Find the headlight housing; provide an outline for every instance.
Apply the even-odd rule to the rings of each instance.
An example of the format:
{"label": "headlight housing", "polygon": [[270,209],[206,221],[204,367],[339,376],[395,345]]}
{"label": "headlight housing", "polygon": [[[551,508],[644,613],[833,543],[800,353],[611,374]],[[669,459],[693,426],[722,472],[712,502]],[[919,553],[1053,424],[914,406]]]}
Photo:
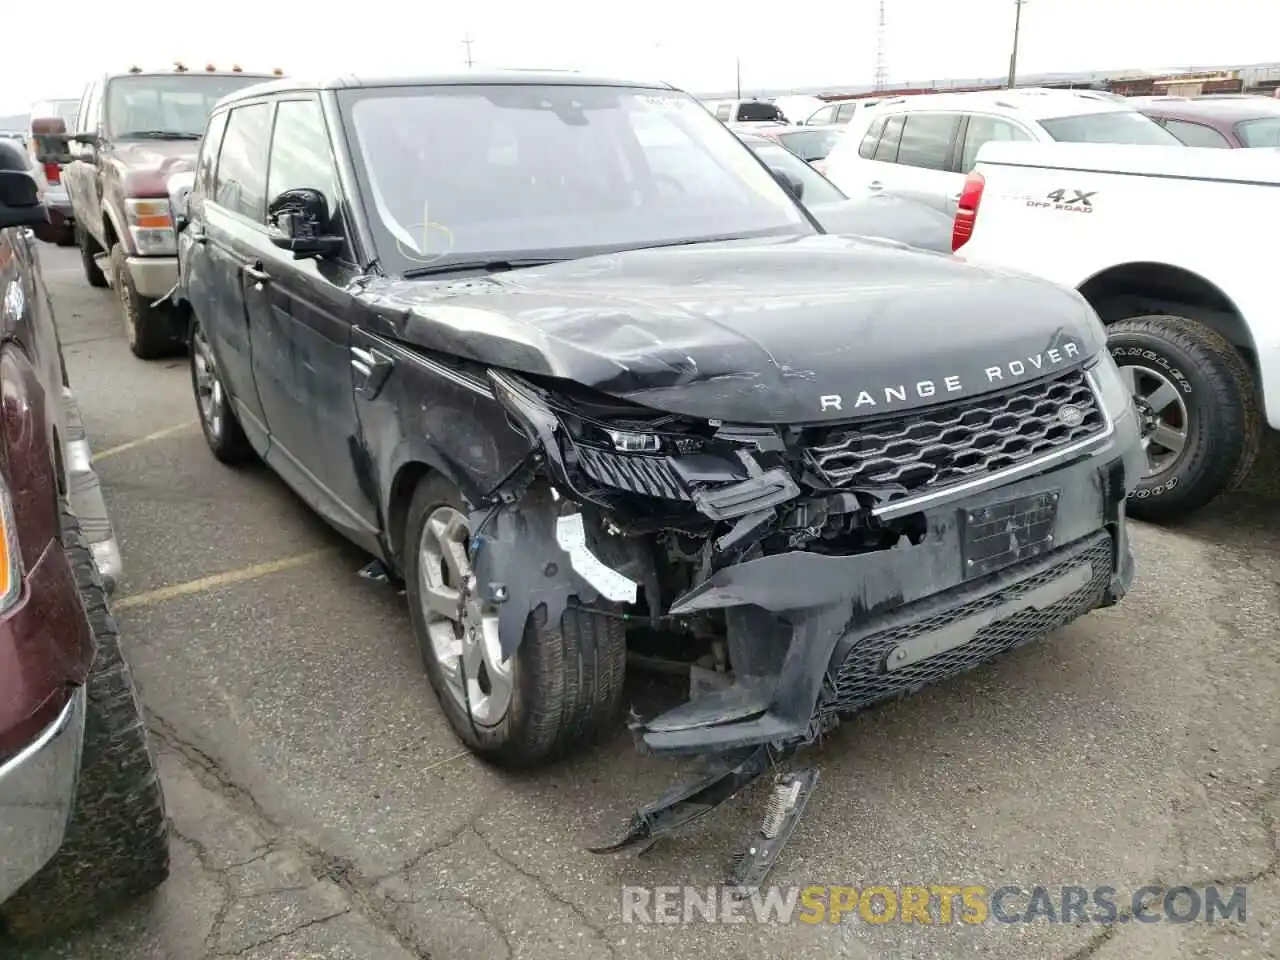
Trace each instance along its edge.
{"label": "headlight housing", "polygon": [[140,256],[160,256],[177,254],[176,237],[170,201],[164,198],[128,198],[124,202],[128,227]]}

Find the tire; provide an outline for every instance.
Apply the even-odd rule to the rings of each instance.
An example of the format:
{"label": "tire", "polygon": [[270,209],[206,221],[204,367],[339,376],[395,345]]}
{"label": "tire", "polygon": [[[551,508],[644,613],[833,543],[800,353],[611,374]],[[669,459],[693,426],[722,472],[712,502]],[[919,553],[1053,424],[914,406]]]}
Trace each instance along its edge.
{"label": "tire", "polygon": [[531,612],[526,621],[523,638],[510,668],[512,689],[510,704],[499,722],[479,726],[449,690],[444,667],[433,651],[422,602],[421,554],[419,544],[428,519],[438,507],[450,507],[465,513],[460,495],[442,478],[433,475],[418,485],[408,510],[405,525],[404,568],[412,625],[429,679],[454,734],[477,755],[504,768],[528,768],[553,761],[589,744],[617,722],[621,712],[626,659],[625,632],[621,618],[578,607],[566,608],[559,625],[548,625],[544,604]]}
{"label": "tire", "polygon": [[76,224],[73,228],[76,240],[76,244],[79,248],[82,265],[86,279],[90,286],[98,288],[104,288],[108,286],[107,279],[95,260],[95,255],[101,251],[96,243],[80,225]]}
{"label": "tire", "polygon": [[175,345],[173,337],[171,317],[166,307],[154,307],[137,293],[127,268],[123,247],[118,243],[112,246],[110,261],[113,277],[113,290],[119,303],[127,340],[131,351],[138,359],[149,360],[166,356],[174,352]]}
{"label": "tire", "polygon": [[169,830],[163,790],[130,670],[122,655],[116,622],[109,609],[97,567],[75,516],[63,507],[64,542],[97,643],[96,658],[88,681],[84,747],[73,809],[62,847],[46,867],[0,908],[0,920],[8,933],[26,937],[79,925],[159,886],[169,876]]}
{"label": "tire", "polygon": [[55,244],[60,247],[67,247],[76,246],[78,242],[74,226],[68,226],[56,237]]}
{"label": "tire", "polygon": [[[255,458],[255,452],[246,437],[236,415],[229,396],[221,382],[212,353],[208,348],[208,341],[198,320],[193,312],[189,329],[189,362],[193,394],[203,434],[214,457],[224,464],[234,465],[243,463]],[[218,387],[214,391],[212,383],[206,385],[211,391],[207,406],[202,396],[202,365],[208,365],[209,374]]]}
{"label": "tire", "polygon": [[1168,315],[1152,315],[1123,320],[1108,326],[1108,348],[1120,367],[1144,367],[1167,379],[1177,390],[1186,415],[1185,444],[1180,455],[1157,474],[1142,479],[1129,499],[1128,512],[1136,518],[1160,523],[1185,516],[1238,487],[1251,470],[1261,439],[1261,414],[1254,379],[1242,355],[1218,332],[1187,318]]}

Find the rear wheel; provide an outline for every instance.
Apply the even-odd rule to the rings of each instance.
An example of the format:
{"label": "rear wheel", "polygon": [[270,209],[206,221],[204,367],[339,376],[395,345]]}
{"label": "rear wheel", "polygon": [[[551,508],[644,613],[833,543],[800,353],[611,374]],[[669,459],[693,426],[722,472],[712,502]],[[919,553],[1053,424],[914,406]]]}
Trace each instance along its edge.
{"label": "rear wheel", "polygon": [[108,286],[106,278],[103,272],[94,258],[103,251],[78,222],[74,227],[76,244],[79,248],[82,265],[86,279],[90,286],[100,288]]}
{"label": "rear wheel", "polygon": [[237,418],[219,373],[215,357],[206,334],[198,319],[193,314],[190,329],[190,362],[193,391],[203,433],[210,449],[218,460],[227,464],[242,463],[252,458],[254,453]]}
{"label": "rear wheel", "polygon": [[1231,343],[1214,330],[1186,318],[1157,314],[1120,321],[1108,327],[1108,346],[1133,394],[1141,423],[1148,470],[1129,499],[1129,513],[1140,519],[1163,521],[1186,515],[1239,486],[1253,465],[1261,438],[1261,416],[1253,378],[1243,358]]}
{"label": "rear wheel", "polygon": [[132,353],[140,359],[148,360],[164,356],[174,351],[175,345],[172,334],[172,320],[165,306],[156,307],[138,294],[128,271],[123,247],[117,243],[112,247],[110,260],[113,277],[113,287],[119,303],[127,340]]}
{"label": "rear wheel", "polygon": [[570,606],[557,623],[548,623],[544,605],[529,613],[517,653],[505,662],[501,659],[498,614],[475,594],[470,558],[467,513],[457,492],[443,478],[433,476],[419,485],[408,510],[404,540],[406,588],[413,627],[428,676],[454,733],[476,754],[508,767],[525,767],[546,762],[587,744],[615,722],[621,709],[625,668],[625,634],[621,620],[590,609]]}
{"label": "rear wheel", "polygon": [[120,650],[120,639],[93,556],[72,512],[63,508],[64,540],[97,644],[96,660],[87,683],[87,702],[83,752],[74,805],[62,847],[46,867],[0,908],[0,920],[9,933],[29,935],[75,926],[160,885],[169,875],[168,823],[163,792],[131,672]]}

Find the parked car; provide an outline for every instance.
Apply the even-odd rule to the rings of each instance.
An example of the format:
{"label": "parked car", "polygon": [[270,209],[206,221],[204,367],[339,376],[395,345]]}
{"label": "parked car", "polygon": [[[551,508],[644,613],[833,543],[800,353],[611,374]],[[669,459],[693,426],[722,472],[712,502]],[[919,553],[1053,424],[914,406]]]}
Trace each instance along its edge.
{"label": "parked car", "polygon": [[68,382],[57,331],[30,228],[49,223],[25,154],[0,142],[0,288],[3,292],[3,344],[0,354],[4,415],[0,438],[0,933],[27,934],[66,928],[160,884],[168,874],[168,831],[163,794],[129,668],[123,657],[102,574],[119,576],[106,557],[96,554],[87,536],[91,525],[110,527],[99,497],[85,492],[87,485],[98,491]]}
{"label": "parked car", "polygon": [[727,124],[744,123],[788,123],[787,118],[781,109],[774,103],[757,99],[737,99],[714,102],[708,105],[717,119]]}
{"label": "parked car", "polygon": [[66,133],[69,125],[74,124],[78,100],[46,100],[33,104],[29,124],[28,149],[33,165],[33,170],[50,218],[52,241],[63,246],[75,245],[74,219],[69,197],[62,181],[62,169],[71,159],[67,152]]}
{"label": "parked car", "polygon": [[175,283],[177,270],[174,226],[166,198],[166,179],[193,163],[208,115],[221,96],[274,75],[246,73],[239,69],[192,72],[179,63],[171,72],[145,72],[135,67],[126,72],[105,75],[88,84],[79,104],[70,146],[73,159],[62,172],[73,206],[76,235],[86,279],[91,286],[113,288],[130,348],[138,358],[149,359],[169,354],[181,345],[185,332],[167,306],[156,304]]}
{"label": "parked car", "polygon": [[1267,229],[1280,215],[1280,149],[1212,151],[1066,144],[1038,145],[991,143],[980,152],[956,217],[955,246],[967,260],[1036,274],[1080,291],[1107,324],[1110,349],[1137,401],[1148,463],[1130,503],[1131,514],[1158,522],[1187,515],[1241,484],[1252,466],[1264,423],[1280,430],[1280,339],[1272,283],[1261,256],[1241,256],[1240,250],[1265,249]]}
{"label": "parked car", "polygon": [[815,163],[824,160],[845,128],[837,126],[819,127],[800,127],[789,125],[744,124],[730,126],[735,132],[755,134],[773,140],[808,163]]}
{"label": "parked car", "polygon": [[908,96],[886,99],[867,112],[857,127],[851,127],[826,159],[824,171],[828,178],[853,199],[883,191],[914,199],[954,216],[967,173],[972,169],[980,146],[990,141],[1083,142],[1181,145],[1174,136],[1117,97],[1092,91],[1021,88],[1011,90]]}
{"label": "parked car", "polygon": [[829,103],[810,114],[799,122],[805,126],[828,126],[835,125],[842,126],[851,123],[861,110],[865,110],[879,103],[883,98],[870,97],[836,101]]}
{"label": "parked car", "polygon": [[828,233],[884,238],[943,253],[951,253],[952,220],[941,212],[917,202],[887,195],[879,195],[859,200],[850,200],[810,165],[771,138],[739,131],[738,136],[775,174]]}
{"label": "parked car", "polygon": [[475,753],[512,767],[544,763],[613,728],[622,706],[628,623],[662,629],[691,660],[705,654],[722,669],[705,672],[722,688],[634,726],[649,751],[706,758],[709,780],[643,811],[616,850],[718,802],[850,713],[967,668],[1119,598],[1132,577],[1123,500],[1143,467],[1134,412],[1093,311],[1072,291],[895,244],[824,234],[761,161],[694,99],[675,89],[558,73],[469,73],[432,79],[281,81],[229,94],[210,117],[180,233],[180,283],[172,298],[190,311],[192,393],[210,451],[225,463],[260,457],[331,524],[403,580],[423,664],[455,735]]}
{"label": "parked car", "polygon": [[1253,96],[1221,96],[1205,95],[1197,97],[1135,97],[1129,99],[1136,109],[1162,126],[1188,146],[1214,148],[1252,148],[1280,146],[1280,100],[1271,97]]}

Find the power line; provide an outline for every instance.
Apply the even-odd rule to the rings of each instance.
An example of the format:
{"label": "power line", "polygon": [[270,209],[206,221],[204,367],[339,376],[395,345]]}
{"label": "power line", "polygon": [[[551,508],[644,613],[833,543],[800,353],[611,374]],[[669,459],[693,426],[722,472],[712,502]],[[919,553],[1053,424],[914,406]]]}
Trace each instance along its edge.
{"label": "power line", "polygon": [[469,70],[473,66],[472,49],[473,40],[468,33],[462,41],[464,47],[466,52],[465,57],[465,63]]}
{"label": "power line", "polygon": [[1015,87],[1020,28],[1021,7],[1027,0],[1014,0],[1015,10],[1015,19],[1012,50],[1010,58],[1007,86],[1010,90]]}
{"label": "power line", "polygon": [[879,12],[877,32],[876,59],[874,89],[880,91],[886,88],[888,75],[887,64],[886,35],[886,0],[879,0]]}

